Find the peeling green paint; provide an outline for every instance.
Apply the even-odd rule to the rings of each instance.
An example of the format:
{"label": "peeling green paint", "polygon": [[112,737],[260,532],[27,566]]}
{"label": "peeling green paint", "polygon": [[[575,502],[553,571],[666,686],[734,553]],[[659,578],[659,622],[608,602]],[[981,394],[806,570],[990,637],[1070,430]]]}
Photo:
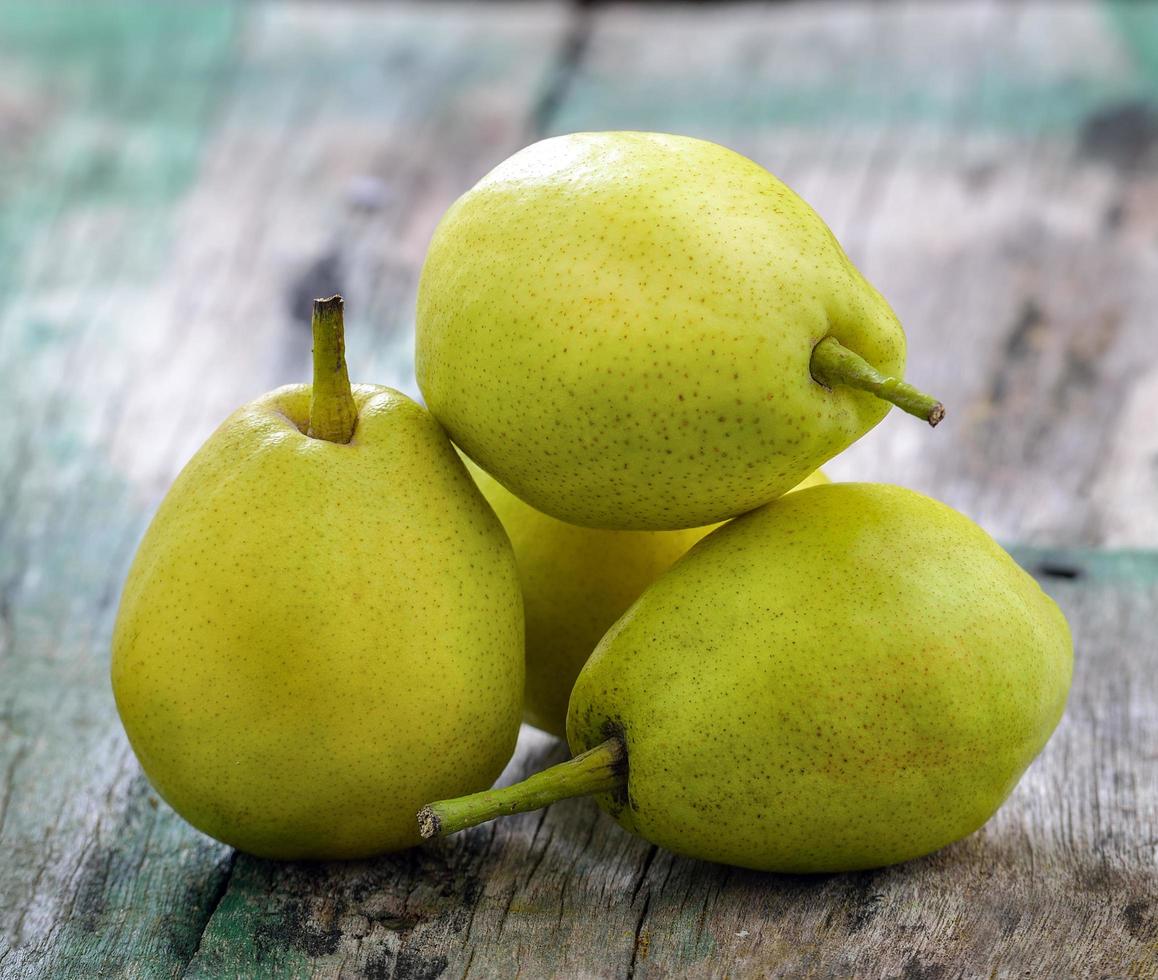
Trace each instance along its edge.
{"label": "peeling green paint", "polygon": [[1151,101],[1158,100],[1158,4],[1133,0],[1108,0],[1103,5],[1107,20],[1123,46],[1131,55],[1132,67],[1139,77],[1139,94]]}
{"label": "peeling green paint", "polygon": [[1158,583],[1158,552],[1147,550],[1107,550],[1092,548],[1037,548],[1025,546],[1010,547],[1011,553],[1021,566],[1037,577],[1044,590],[1056,598],[1080,587],[1087,588],[1110,586],[1135,586],[1148,589]]}
{"label": "peeling green paint", "polygon": [[[110,345],[140,326],[117,315],[116,290],[145,289],[163,273],[176,203],[195,177],[217,97],[213,80],[228,69],[238,29],[232,4],[64,3],[0,2],[0,334],[0,674],[0,769],[17,781],[3,808],[5,862],[0,863],[0,896],[23,896],[19,908],[0,901],[0,959],[11,942],[17,951],[4,967],[47,976],[95,975],[115,965],[136,976],[170,976],[193,955],[228,849],[197,834],[154,799],[143,779],[115,778],[127,750],[116,729],[107,675],[107,655],[117,585],[148,515],[148,501],[116,468],[92,436],[116,395],[111,393],[97,406],[72,384],[84,375],[85,337]],[[44,927],[37,906],[53,902],[54,877],[33,877],[50,828],[67,840],[69,828],[90,821],[94,806],[102,812],[95,845],[72,869],[82,884],[50,954],[37,962],[21,942]],[[185,914],[159,926],[148,913],[158,904],[186,909]],[[118,794],[95,799],[85,793],[87,783],[118,786]]]}
{"label": "peeling green paint", "polygon": [[[238,29],[234,4],[218,2],[166,4],[142,2],[58,4],[6,0],[0,4],[0,77],[10,105],[21,107],[19,116],[5,121],[12,137],[0,141],[0,283],[27,281],[17,256],[36,253],[36,244],[63,209],[117,207],[134,213],[149,212],[151,220],[185,190],[195,173],[221,80],[227,75]],[[150,234],[149,248],[137,250],[134,257],[151,264],[160,254]],[[68,265],[58,269],[59,280],[68,281]],[[125,254],[109,255],[123,269]]]}
{"label": "peeling green paint", "polygon": [[[583,61],[569,87],[567,100],[550,122],[551,134],[587,129],[633,128],[708,134],[729,128],[741,132],[787,126],[816,131],[838,127],[869,132],[891,125],[958,132],[991,132],[1015,137],[1068,136],[1091,114],[1121,101],[1158,101],[1158,5],[1116,0],[1105,5],[1109,20],[1099,41],[1080,48],[1067,44],[1082,25],[1070,22],[1056,44],[1049,41],[1054,19],[1066,13],[1043,4],[1025,9],[1017,35],[996,33],[985,40],[986,56],[974,57],[977,41],[962,42],[944,26],[952,10],[920,10],[927,19],[927,48],[918,57],[911,45],[913,28],[896,8],[883,10],[873,23],[885,25],[850,52],[842,71],[808,72],[806,52],[822,33],[804,17],[774,35],[755,22],[751,63],[724,70],[712,58],[700,63],[674,57],[627,70],[612,54],[618,42],[614,34],[593,41],[603,55]],[[1129,62],[1114,58],[1118,46],[1133,53]],[[817,62],[831,65],[832,53],[827,50]],[[1096,30],[1101,22],[1095,10],[1088,19]],[[893,36],[911,40],[908,47],[899,46]]]}

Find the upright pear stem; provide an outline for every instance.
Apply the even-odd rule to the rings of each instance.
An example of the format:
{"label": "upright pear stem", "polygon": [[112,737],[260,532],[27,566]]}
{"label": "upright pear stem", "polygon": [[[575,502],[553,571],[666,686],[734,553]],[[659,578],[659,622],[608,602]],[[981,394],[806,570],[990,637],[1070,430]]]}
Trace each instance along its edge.
{"label": "upright pear stem", "polygon": [[812,377],[820,384],[828,388],[841,384],[870,392],[888,401],[910,414],[925,420],[934,427],[943,419],[945,412],[941,402],[899,379],[883,375],[864,359],[829,336],[820,341],[813,349],[810,365]]}
{"label": "upright pear stem", "polygon": [[418,814],[419,831],[423,838],[445,836],[499,817],[541,808],[559,800],[609,791],[626,784],[627,755],[623,739],[615,736],[588,751],[560,764],[533,775],[513,786],[488,790],[460,798],[436,802],[423,807]]}
{"label": "upright pear stem", "polygon": [[313,352],[313,379],[309,415],[308,436],[341,444],[350,443],[357,421],[357,410],[352,393],[344,353],[344,333],[343,300],[339,294],[328,298],[314,300],[312,318]]}

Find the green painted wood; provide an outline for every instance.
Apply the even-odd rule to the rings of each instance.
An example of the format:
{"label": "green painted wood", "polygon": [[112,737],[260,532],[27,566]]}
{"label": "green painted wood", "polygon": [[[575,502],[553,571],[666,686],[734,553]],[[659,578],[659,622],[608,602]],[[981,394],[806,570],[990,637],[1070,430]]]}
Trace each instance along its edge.
{"label": "green painted wood", "polygon": [[190,830],[150,793],[116,720],[107,678],[109,637],[121,580],[147,518],[183,461],[234,406],[265,389],[305,376],[309,361],[308,300],[340,287],[357,313],[349,325],[351,359],[370,377],[399,379],[415,277],[429,227],[458,187],[520,144],[566,19],[556,6],[513,19],[502,8],[236,7],[229,4],[100,3],[79,7],[6,2],[0,5],[0,417],[0,922],[0,976],[173,976],[186,967],[229,880],[232,852]]}
{"label": "green painted wood", "polygon": [[[271,4],[103,2],[76,7],[0,0],[0,716],[0,976],[789,976],[1158,975],[1155,617],[1158,596],[1158,372],[1153,351],[1158,225],[1152,176],[1158,129],[1158,5],[1115,3],[656,6]],[[151,793],[120,732],[107,685],[107,647],[120,581],[150,513],[181,464],[236,404],[308,371],[308,299],[337,289],[346,293],[352,374],[414,391],[410,362],[414,287],[428,235],[445,206],[492,165],[539,132],[614,126],[682,129],[727,142],[769,164],[814,203],[903,316],[911,339],[911,373],[944,397],[952,414],[934,434],[893,417],[830,467],[841,478],[893,479],[948,499],[1006,540],[1037,543],[1016,553],[1067,609],[1078,645],[1076,686],[1063,727],[1003,810],[977,835],[921,862],[869,874],[787,879],[676,859],[624,834],[588,801],[571,801],[398,856],[345,865],[274,864],[239,855],[191,831]],[[527,729],[505,780],[562,759],[561,745]]]}
{"label": "green painted wood", "polygon": [[227,848],[197,837],[153,803],[111,719],[107,674],[107,640],[119,577],[148,513],[140,491],[110,457],[103,431],[118,411],[126,334],[137,324],[120,320],[117,305],[159,272],[173,204],[194,177],[217,77],[231,63],[236,27],[231,9],[221,4],[159,8],[142,3],[108,8],[5,3],[0,9],[0,133],[0,380],[0,481],[4,502],[0,524],[0,974],[21,976],[62,975],[55,963],[141,964],[144,975],[189,959],[230,864]]}

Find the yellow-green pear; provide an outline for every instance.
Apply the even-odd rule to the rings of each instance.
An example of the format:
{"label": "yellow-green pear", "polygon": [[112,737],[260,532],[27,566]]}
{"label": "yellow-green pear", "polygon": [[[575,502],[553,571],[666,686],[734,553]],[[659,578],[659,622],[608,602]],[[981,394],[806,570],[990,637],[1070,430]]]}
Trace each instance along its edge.
{"label": "yellow-green pear", "polygon": [[564,797],[591,793],[627,829],[680,854],[752,868],[788,872],[840,871],[887,865],[924,855],[971,833],[989,820],[1046,742],[1062,715],[1072,675],[1072,643],[1065,619],[1053,601],[988,535],[959,512],[915,492],[885,485],[833,484],[789,494],[712,532],[655,582],[607,634],[576,680],[569,707],[568,739],[575,758],[512,787],[430,805],[419,814],[424,836],[451,832],[499,815],[535,808]]}
{"label": "yellow-green pear", "polygon": [[250,853],[274,858],[352,858],[403,848],[418,841],[412,813],[433,794],[466,792],[490,786],[512,754],[522,708],[523,616],[515,562],[506,536],[436,421],[414,402],[390,388],[349,384],[343,354],[340,297],[314,304],[314,384],[280,388],[243,407],[223,423],[186,466],[165,498],[141,544],[126,582],[113,638],[112,682],[121,719],[143,769],[158,793],[195,828]]}
{"label": "yellow-green pear", "polygon": [[789,490],[879,422],[893,402],[936,425],[943,413],[939,403],[899,380],[906,362],[903,329],[885,299],[859,274],[819,216],[783,183],[753,161],[709,141],[653,133],[609,132],[564,135],[530,145],[497,167],[450,207],[436,230],[422,271],[417,306],[416,371],[426,403],[462,450],[507,488],[537,509],[572,524],[613,529],[661,530],[705,526],[737,516]]}
{"label": "yellow-green pear", "polygon": [[[527,505],[467,458],[467,466],[483,494],[500,519],[514,547],[524,602],[526,625],[526,675],[524,717],[530,724],[560,737],[564,736],[568,702],[576,676],[604,634],[640,595],[658,577],[714,526],[672,531],[617,531],[588,528],[559,521]],[[804,480],[797,489],[829,482],[819,470]]]}

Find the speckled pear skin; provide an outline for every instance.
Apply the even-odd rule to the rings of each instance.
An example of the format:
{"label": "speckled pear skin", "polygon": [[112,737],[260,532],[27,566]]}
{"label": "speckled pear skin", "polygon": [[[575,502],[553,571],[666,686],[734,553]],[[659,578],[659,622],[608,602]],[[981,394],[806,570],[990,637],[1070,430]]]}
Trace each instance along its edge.
{"label": "speckled pear skin", "polygon": [[577,679],[570,705],[567,737],[576,755],[621,730],[628,746],[628,799],[599,798],[623,826],[662,846],[689,856],[757,869],[791,872],[841,871],[887,865],[924,855],[975,831],[995,812],[1054,730],[1063,712],[1072,674],[1072,643],[1064,616],[1032,579],[978,526],[943,504],[902,488],[866,484],[834,484],[790,494],[708,535],[645,592],[602,641]]}
{"label": "speckled pear skin", "polygon": [[342,445],[307,437],[310,386],[292,386],[269,393],[231,416],[189,462],[164,500],[140,547],[126,582],[113,638],[112,678],[118,709],[135,752],[157,792],[199,830],[247,852],[273,858],[353,858],[404,848],[419,842],[413,813],[428,799],[483,789],[493,782],[513,752],[521,712],[523,675],[523,615],[514,558],[504,532],[434,419],[416,404],[389,388],[354,386],[359,416],[352,442]]}
{"label": "speckled pear skin", "polygon": [[[654,580],[714,527],[657,532],[600,530],[567,524],[531,508],[468,459],[466,466],[504,526],[514,548],[524,600],[526,623],[526,682],[523,719],[542,730],[564,738],[568,703],[575,678],[604,634]],[[819,470],[800,483],[799,488],[827,483],[827,477]]]}
{"label": "speckled pear skin", "polygon": [[814,345],[831,335],[887,374],[903,374],[906,344],[900,324],[885,300],[855,269],[821,218],[789,188],[757,164],[719,145],[691,138],[650,133],[606,132],[554,137],[527,147],[494,169],[449,209],[435,232],[422,273],[417,306],[416,369],[426,404],[464,451],[505,486],[539,510],[573,524],[614,529],[658,530],[704,526],[726,520],[781,495],[878,423],[890,408],[884,401],[842,385],[829,390],[813,380],[808,366]]}

